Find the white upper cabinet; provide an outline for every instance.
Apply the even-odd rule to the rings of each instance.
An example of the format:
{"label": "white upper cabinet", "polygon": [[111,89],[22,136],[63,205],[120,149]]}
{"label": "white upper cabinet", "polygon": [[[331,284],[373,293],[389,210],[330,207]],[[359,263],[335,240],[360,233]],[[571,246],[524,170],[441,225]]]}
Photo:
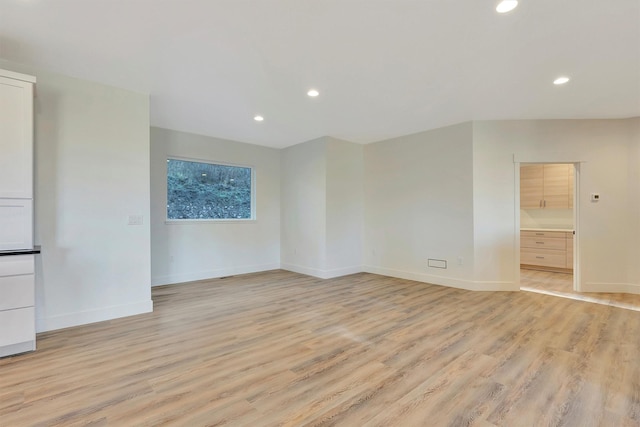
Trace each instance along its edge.
{"label": "white upper cabinet", "polygon": [[8,75],[20,77],[17,73],[8,73],[0,70],[0,198],[32,199],[33,193],[33,82],[4,76]]}

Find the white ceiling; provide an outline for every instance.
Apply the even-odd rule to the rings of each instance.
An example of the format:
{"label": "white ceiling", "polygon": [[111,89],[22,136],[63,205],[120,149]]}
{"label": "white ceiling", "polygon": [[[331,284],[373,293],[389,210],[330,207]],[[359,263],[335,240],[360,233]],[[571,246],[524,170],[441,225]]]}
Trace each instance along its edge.
{"label": "white ceiling", "polygon": [[[152,125],[274,147],[284,147],[325,135],[365,143],[469,120],[556,118],[615,118],[640,116],[640,0],[521,0],[518,8],[505,15],[496,14],[493,0],[19,0],[0,0],[0,58],[77,77],[150,94]],[[573,78],[565,87],[554,86],[551,81],[561,74]],[[320,97],[311,100],[305,94],[311,86],[320,90]],[[253,122],[256,113],[266,117],[263,123]]]}

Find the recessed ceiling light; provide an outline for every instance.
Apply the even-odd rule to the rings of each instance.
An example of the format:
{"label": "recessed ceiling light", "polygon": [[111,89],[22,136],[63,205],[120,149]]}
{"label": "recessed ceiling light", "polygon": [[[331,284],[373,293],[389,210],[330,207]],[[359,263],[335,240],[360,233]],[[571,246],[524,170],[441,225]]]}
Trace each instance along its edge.
{"label": "recessed ceiling light", "polygon": [[308,96],[311,97],[316,97],[320,94],[319,93],[318,91],[314,89],[310,89],[307,93]]}
{"label": "recessed ceiling light", "polygon": [[497,5],[496,10],[499,13],[506,13],[516,8],[518,4],[518,0],[503,0]]}
{"label": "recessed ceiling light", "polygon": [[553,83],[556,85],[562,85],[566,83],[570,80],[568,77],[566,77],[562,76],[564,77],[559,77],[554,80]]}
{"label": "recessed ceiling light", "polygon": [[254,120],[260,122],[264,120],[264,117],[259,115],[256,115],[254,118]]}

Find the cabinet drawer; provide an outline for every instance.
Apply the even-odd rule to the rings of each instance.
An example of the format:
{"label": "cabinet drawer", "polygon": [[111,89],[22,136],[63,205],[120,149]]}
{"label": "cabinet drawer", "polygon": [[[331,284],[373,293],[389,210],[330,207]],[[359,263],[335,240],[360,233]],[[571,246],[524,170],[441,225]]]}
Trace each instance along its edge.
{"label": "cabinet drawer", "polygon": [[0,310],[4,310],[28,307],[33,307],[35,302],[34,291],[34,274],[28,275],[4,277],[0,277]]}
{"label": "cabinet drawer", "polygon": [[555,238],[535,237],[521,237],[521,248],[538,248],[547,249],[566,250],[566,238],[559,239]]}
{"label": "cabinet drawer", "polygon": [[555,238],[562,238],[562,239],[566,238],[567,234],[572,234],[562,231],[520,231],[521,238],[530,237],[534,238],[538,237]]}
{"label": "cabinet drawer", "polygon": [[35,340],[35,316],[33,307],[12,310],[0,311],[0,347],[21,343],[29,341]]}
{"label": "cabinet drawer", "polygon": [[7,276],[34,274],[34,255],[13,255],[11,256],[6,256],[0,257],[0,277]]}
{"label": "cabinet drawer", "polygon": [[521,264],[560,268],[566,268],[566,251],[548,250],[539,250],[524,248],[521,251]]}

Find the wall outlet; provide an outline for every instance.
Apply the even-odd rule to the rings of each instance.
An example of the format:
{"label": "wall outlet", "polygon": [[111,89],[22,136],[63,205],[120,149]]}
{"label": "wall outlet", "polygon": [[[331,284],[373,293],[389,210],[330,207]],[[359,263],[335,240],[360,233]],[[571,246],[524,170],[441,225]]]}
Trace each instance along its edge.
{"label": "wall outlet", "polygon": [[143,216],[141,215],[129,215],[128,220],[128,225],[143,225]]}
{"label": "wall outlet", "polygon": [[591,201],[594,202],[598,202],[600,199],[600,194],[598,193],[592,193],[591,196]]}

